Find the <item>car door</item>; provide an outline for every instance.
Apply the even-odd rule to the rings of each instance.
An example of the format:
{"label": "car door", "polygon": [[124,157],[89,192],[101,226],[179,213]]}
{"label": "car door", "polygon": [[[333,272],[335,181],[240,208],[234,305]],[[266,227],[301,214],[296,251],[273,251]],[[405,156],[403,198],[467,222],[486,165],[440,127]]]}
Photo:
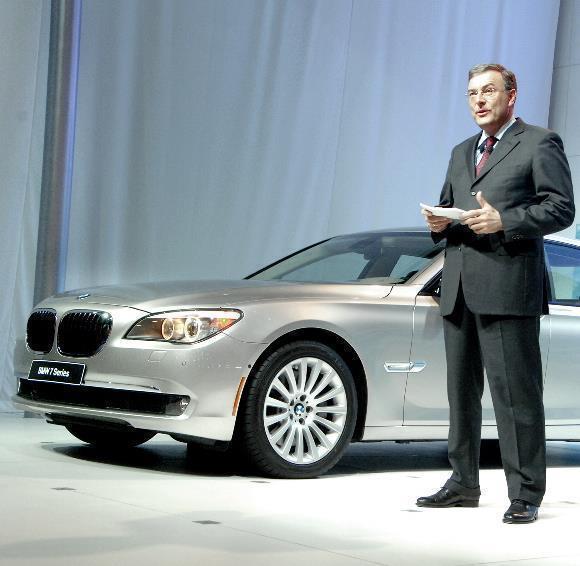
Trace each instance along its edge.
{"label": "car door", "polygon": [[[440,275],[439,279],[435,278],[416,298],[413,320],[413,332],[411,352],[411,360],[424,362],[423,369],[408,374],[404,406],[404,425],[448,425],[449,414],[446,385],[446,366],[442,319],[439,309],[438,291]],[[482,402],[483,416],[483,425],[492,426],[496,424],[489,388],[486,380]],[[549,337],[549,321],[544,316],[541,322],[540,344],[545,366]]]}
{"label": "car door", "polygon": [[550,304],[551,337],[545,376],[544,400],[547,425],[559,425],[552,427],[548,426],[548,437],[557,438],[579,438],[580,431],[574,435],[564,429],[564,425],[580,425],[580,395],[578,395],[578,386],[580,379],[580,248],[573,244],[553,241],[545,244],[546,258],[550,279],[551,293]]}

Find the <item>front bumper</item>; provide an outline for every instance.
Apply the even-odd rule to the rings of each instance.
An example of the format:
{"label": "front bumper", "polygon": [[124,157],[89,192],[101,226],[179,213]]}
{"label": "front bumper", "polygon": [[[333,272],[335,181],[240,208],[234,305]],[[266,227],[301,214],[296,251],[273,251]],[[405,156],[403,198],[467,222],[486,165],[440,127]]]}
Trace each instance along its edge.
{"label": "front bumper", "polygon": [[[211,440],[228,441],[232,438],[236,418],[235,404],[239,389],[264,346],[259,344],[243,342],[223,333],[200,343],[187,345],[124,339],[126,326],[114,328],[105,347],[91,358],[72,358],[61,355],[55,348],[47,355],[32,353],[22,339],[17,342],[14,358],[18,392],[12,399],[17,408],[47,415],[63,415],[91,420],[111,421],[141,429],[151,430],[181,437],[194,437]],[[82,363],[86,365],[84,382],[80,385],[33,380],[27,377],[33,360]],[[112,312],[116,321],[125,317],[119,312]]]}

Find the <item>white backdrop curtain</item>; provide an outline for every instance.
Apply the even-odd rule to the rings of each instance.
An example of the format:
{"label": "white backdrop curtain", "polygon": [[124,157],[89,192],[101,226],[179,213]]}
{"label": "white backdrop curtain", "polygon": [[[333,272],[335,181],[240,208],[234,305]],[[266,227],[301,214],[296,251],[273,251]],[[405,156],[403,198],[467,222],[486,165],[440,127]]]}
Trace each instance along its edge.
{"label": "white backdrop curtain", "polygon": [[[518,116],[538,125],[547,124],[559,1],[491,0],[456,0],[85,0],[83,6],[72,210],[66,284],[69,289],[98,284],[168,279],[239,277],[292,250],[337,233],[422,223],[417,202],[437,200],[452,146],[476,131],[465,102],[466,70],[478,62],[499,61],[517,72],[519,80]],[[3,396],[13,387],[7,341],[0,345],[5,372]],[[11,190],[20,203],[27,184],[18,179]],[[7,247],[12,262],[21,253],[18,241]],[[12,276],[11,285],[27,286],[25,275]],[[12,313],[10,295],[2,300],[2,313]],[[20,331],[25,312],[17,311]],[[11,333],[18,334],[13,316]]]}
{"label": "white backdrop curtain", "polygon": [[49,5],[47,1],[27,0],[0,0],[0,121],[0,218],[0,410],[12,410],[10,398],[15,392],[12,357],[16,337],[25,334],[26,319],[31,308],[34,285],[35,261],[42,166],[49,21]]}

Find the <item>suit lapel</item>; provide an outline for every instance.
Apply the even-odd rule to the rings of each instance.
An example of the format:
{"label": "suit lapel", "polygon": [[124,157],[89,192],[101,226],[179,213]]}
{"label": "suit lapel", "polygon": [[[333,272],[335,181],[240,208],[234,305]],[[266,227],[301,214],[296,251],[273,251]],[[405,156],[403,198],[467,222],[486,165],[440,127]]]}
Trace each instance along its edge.
{"label": "suit lapel", "polygon": [[466,167],[469,174],[471,183],[475,182],[475,167],[474,163],[475,157],[475,152],[477,147],[477,143],[480,137],[480,134],[478,134],[471,138],[470,142],[466,145],[467,149],[465,156],[466,160]]}
{"label": "suit lapel", "polygon": [[[525,129],[525,125],[522,120],[518,119],[504,134],[481,171],[479,176],[475,179],[475,173],[473,173],[473,178],[472,183],[474,184],[481,180],[491,170],[499,163],[520,143],[518,137]],[[474,170],[473,165],[471,170]]]}

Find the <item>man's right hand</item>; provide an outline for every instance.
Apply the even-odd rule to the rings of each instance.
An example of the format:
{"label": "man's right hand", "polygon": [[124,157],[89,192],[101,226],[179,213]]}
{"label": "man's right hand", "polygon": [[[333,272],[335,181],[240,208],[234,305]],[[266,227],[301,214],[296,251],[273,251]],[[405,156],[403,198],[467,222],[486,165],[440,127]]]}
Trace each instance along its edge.
{"label": "man's right hand", "polygon": [[432,232],[438,233],[443,231],[452,221],[451,219],[444,217],[435,215],[428,211],[422,208],[422,213],[425,217],[426,223],[429,228]]}

